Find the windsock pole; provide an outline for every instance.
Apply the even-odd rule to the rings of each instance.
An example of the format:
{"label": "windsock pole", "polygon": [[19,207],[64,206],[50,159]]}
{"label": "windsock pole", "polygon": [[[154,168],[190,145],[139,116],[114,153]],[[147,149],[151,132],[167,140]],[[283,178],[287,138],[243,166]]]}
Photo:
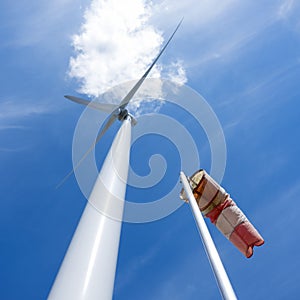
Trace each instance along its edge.
{"label": "windsock pole", "polygon": [[214,243],[196,201],[189,184],[187,178],[183,172],[180,173],[181,182],[186,194],[200,234],[205,250],[207,255],[218,285],[221,294],[224,300],[236,300],[237,298],[231,284]]}

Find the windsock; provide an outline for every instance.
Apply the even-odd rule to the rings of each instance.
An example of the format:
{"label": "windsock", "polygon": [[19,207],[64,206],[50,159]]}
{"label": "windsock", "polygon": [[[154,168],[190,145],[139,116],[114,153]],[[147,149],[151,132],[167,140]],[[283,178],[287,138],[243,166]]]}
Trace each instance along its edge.
{"label": "windsock", "polygon": [[[230,195],[203,170],[199,170],[190,177],[189,180],[193,193],[200,210],[204,216],[209,218],[216,226],[226,238],[230,240],[248,259],[253,255],[253,246],[260,246],[264,244],[264,240],[244,214],[230,197]],[[184,191],[182,189],[180,196],[184,201],[188,201]]]}

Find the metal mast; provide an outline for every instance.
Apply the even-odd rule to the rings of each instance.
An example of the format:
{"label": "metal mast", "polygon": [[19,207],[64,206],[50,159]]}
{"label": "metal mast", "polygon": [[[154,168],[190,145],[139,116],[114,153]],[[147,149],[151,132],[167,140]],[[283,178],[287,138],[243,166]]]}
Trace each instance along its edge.
{"label": "metal mast", "polygon": [[[131,121],[129,116],[123,122],[121,127],[113,142],[112,146],[107,156],[76,230],[51,290],[48,299],[58,300],[75,299],[103,300],[112,299],[121,228],[128,171],[130,151],[131,135]],[[101,204],[103,212],[96,209],[98,201],[104,201],[105,205]],[[110,218],[109,213],[112,209],[114,212],[114,216],[117,220]]]}
{"label": "metal mast", "polygon": [[217,281],[220,292],[224,300],[236,300],[237,298],[231,284],[221,260],[207,227],[193,194],[185,174],[182,171],[180,174],[181,181],[186,194],[197,225],[203,244],[211,266],[214,274]]}

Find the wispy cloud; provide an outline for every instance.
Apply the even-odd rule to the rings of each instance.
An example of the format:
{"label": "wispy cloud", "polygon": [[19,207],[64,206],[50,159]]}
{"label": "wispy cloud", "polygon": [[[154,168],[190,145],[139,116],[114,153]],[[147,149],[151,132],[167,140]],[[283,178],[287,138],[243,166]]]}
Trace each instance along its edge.
{"label": "wispy cloud", "polygon": [[28,125],[24,125],[27,119],[31,119],[42,115],[51,114],[60,110],[61,108],[55,105],[55,103],[45,101],[41,102],[35,102],[31,100],[26,99],[20,96],[21,97],[7,97],[0,99],[0,132],[6,133],[11,131],[16,132],[21,130],[25,130],[29,129]]}
{"label": "wispy cloud", "polygon": [[[123,1],[113,0],[107,1],[93,0],[90,6],[86,11],[84,17],[84,22],[79,33],[73,37],[73,45],[75,50],[75,54],[70,60],[70,68],[69,73],[70,77],[77,79],[80,85],[79,92],[93,96],[98,96],[109,88],[121,83],[127,81],[139,78],[145,71],[147,67],[158,53],[164,40],[162,33],[150,24],[150,18],[152,14],[153,8],[150,1],[142,0],[127,0]],[[185,83],[186,79],[185,72],[180,60],[166,67],[161,64],[153,69],[152,73],[152,77],[160,77],[162,73],[173,80]]]}
{"label": "wispy cloud", "polygon": [[9,152],[7,153],[15,152],[19,152],[29,149],[28,147],[22,146],[17,148],[13,148],[3,147],[0,146],[0,152]]}
{"label": "wispy cloud", "polygon": [[191,58],[187,58],[186,63],[187,70],[192,67],[198,68],[211,67],[212,63],[222,60],[228,60],[235,59],[241,51],[249,48],[249,44],[263,32],[275,23],[287,19],[293,14],[295,14],[296,1],[290,0],[281,1],[277,0],[270,3],[262,3],[246,0],[242,2],[234,0],[219,1],[215,0],[211,1],[202,1],[190,0],[175,4],[172,0],[166,0],[156,5],[156,20],[160,24],[165,22],[167,16],[172,19],[181,15],[185,15],[185,24],[182,35],[183,39],[187,43],[183,46],[184,52],[195,53]]}
{"label": "wispy cloud", "polygon": [[47,114],[55,110],[51,108],[51,106],[39,103],[34,103],[26,101],[21,101],[18,99],[14,99],[11,97],[10,99],[6,99],[2,102],[0,98],[0,132],[1,136],[0,141],[0,152],[5,153],[18,152],[28,150],[30,147],[22,142],[21,143],[19,138],[13,138],[19,136],[23,136],[25,132],[31,128],[23,125],[26,120],[34,116],[38,116],[42,114]]}
{"label": "wispy cloud", "polygon": [[[197,31],[200,27],[204,26],[209,23],[213,23],[221,17],[235,5],[239,2],[235,0],[225,0],[221,2],[217,0],[203,0],[205,1],[190,0],[178,2],[175,2],[171,0],[163,0],[155,4],[155,15],[152,17],[160,24],[167,22],[170,18],[175,20],[184,15],[185,19],[186,29],[189,31]],[[161,18],[161,14],[169,17]]]}
{"label": "wispy cloud", "polygon": [[48,112],[52,110],[47,105],[36,103],[32,103],[21,101],[16,100],[11,98],[0,102],[0,129],[3,128],[5,129],[10,128],[18,128],[21,126],[14,124],[8,123],[7,121],[17,122],[20,118],[24,118],[39,114],[50,113]]}
{"label": "wispy cloud", "polygon": [[[28,145],[25,145],[18,137],[22,136],[29,128],[23,125],[15,124],[20,122],[20,113],[16,119],[16,114],[4,114],[9,111],[5,111],[1,112],[0,117],[0,153],[13,153],[23,151],[29,149]],[[0,111],[5,106],[0,104]],[[3,119],[3,114],[5,116]]]}
{"label": "wispy cloud", "polygon": [[157,256],[160,250],[160,245],[154,245],[154,246],[148,249],[147,252],[140,256],[134,258],[134,260],[128,262],[127,266],[126,267],[126,273],[121,275],[122,276],[122,280],[116,287],[117,292],[120,292],[135,280],[136,277],[142,269],[146,268],[151,263],[155,256]]}
{"label": "wispy cloud", "polygon": [[23,130],[28,129],[24,126],[16,125],[0,125],[0,131],[5,130]]}
{"label": "wispy cloud", "polygon": [[[185,299],[195,299],[199,296],[199,292],[202,290],[204,299],[213,299],[214,292],[216,288],[214,280],[213,282],[212,274],[204,251],[199,238],[199,248],[193,249],[187,256],[183,255],[173,266],[170,266],[168,276],[163,280],[157,283],[149,294],[144,297],[144,299],[156,299],[167,300],[172,299],[176,300]],[[198,267],[209,272],[206,277],[199,280],[199,274]]]}
{"label": "wispy cloud", "polygon": [[2,26],[5,30],[10,31],[10,36],[6,37],[2,42],[2,46],[15,46],[19,47],[38,46],[36,45],[47,47],[50,43],[53,47],[53,40],[58,40],[58,34],[62,33],[62,28],[66,28],[70,22],[72,23],[73,21],[68,14],[72,11],[74,14],[74,6],[81,1],[73,0],[75,1],[67,0],[55,0],[50,2],[46,1],[26,1],[28,2],[21,1],[13,3],[9,3],[5,4],[5,10],[4,21]]}
{"label": "wispy cloud", "polygon": [[278,17],[281,18],[286,18],[291,11],[293,7],[295,1],[293,0],[285,0],[284,2],[283,0],[279,7],[278,12]]}

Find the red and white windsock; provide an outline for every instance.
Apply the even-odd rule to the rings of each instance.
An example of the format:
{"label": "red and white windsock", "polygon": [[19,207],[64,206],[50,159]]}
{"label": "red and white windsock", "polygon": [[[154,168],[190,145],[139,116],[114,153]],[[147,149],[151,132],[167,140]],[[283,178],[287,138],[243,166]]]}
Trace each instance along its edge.
{"label": "red and white windsock", "polygon": [[[203,215],[211,220],[222,233],[229,240],[248,258],[253,255],[253,246],[260,246],[265,243],[262,237],[239,208],[222,187],[211,178],[203,169],[195,173],[189,178],[189,182],[198,205]],[[183,189],[181,192],[181,198],[186,201],[188,200]]]}

